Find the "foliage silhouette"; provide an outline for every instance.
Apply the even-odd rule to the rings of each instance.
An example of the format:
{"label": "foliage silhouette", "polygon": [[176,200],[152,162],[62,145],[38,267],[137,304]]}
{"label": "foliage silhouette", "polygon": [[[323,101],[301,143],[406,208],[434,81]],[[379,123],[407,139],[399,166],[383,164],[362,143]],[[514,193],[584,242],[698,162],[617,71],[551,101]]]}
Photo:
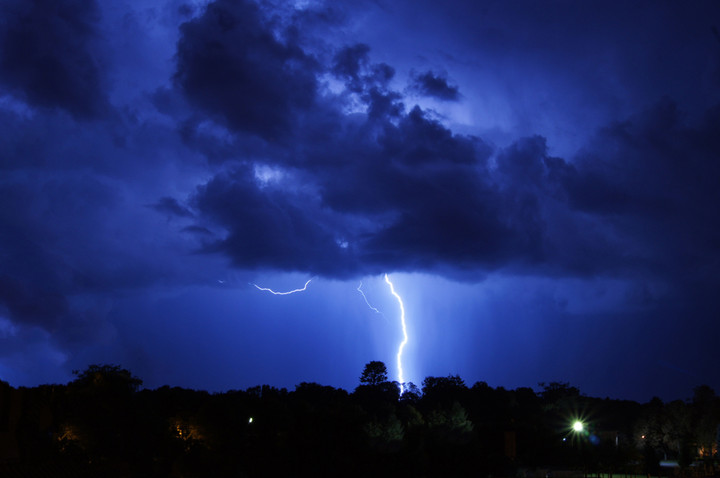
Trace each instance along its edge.
{"label": "foliage silhouette", "polygon": [[[697,387],[692,400],[666,403],[656,399],[646,403],[584,397],[577,388],[560,382],[543,385],[539,393],[528,387],[509,390],[479,382],[468,388],[459,376],[429,377],[423,381],[423,394],[406,384],[407,393],[401,397],[398,383],[388,381],[383,362],[370,362],[358,387],[352,392],[305,381],[290,391],[266,385],[216,394],[167,386],[140,390],[141,380],[116,365],[92,365],[68,384],[19,389],[0,382],[0,439],[18,452],[0,462],[0,476],[19,476],[12,468],[33,477],[41,467],[64,470],[59,476],[259,476],[412,476],[543,475],[542,470],[550,466],[595,473],[658,473],[659,458],[677,459],[684,467],[699,458],[706,474],[716,473],[714,458],[700,453],[701,449],[712,449],[720,420],[720,400],[708,386]],[[573,442],[561,440],[568,437],[568,412],[585,410],[590,432]]]}
{"label": "foliage silhouette", "polygon": [[360,377],[360,383],[363,385],[375,386],[380,385],[388,381],[388,374],[386,365],[380,361],[371,361],[365,365],[364,369]]}

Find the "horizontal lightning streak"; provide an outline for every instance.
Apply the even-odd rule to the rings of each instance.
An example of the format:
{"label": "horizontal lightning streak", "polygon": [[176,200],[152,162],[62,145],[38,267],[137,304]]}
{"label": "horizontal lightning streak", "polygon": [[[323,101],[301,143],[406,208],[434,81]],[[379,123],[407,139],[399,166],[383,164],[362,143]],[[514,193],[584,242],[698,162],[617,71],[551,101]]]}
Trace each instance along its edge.
{"label": "horizontal lightning streak", "polygon": [[400,384],[400,394],[404,394],[404,388],[403,384],[404,382],[402,364],[402,353],[404,348],[408,341],[405,317],[405,311],[403,302],[400,296],[395,292],[394,287],[387,274],[385,274],[385,281],[390,287],[391,293],[397,300],[400,306],[401,312],[401,322],[403,334],[403,341],[400,343],[397,354],[398,380]]}
{"label": "horizontal lightning streak", "polygon": [[275,295],[287,295],[291,294],[305,291],[308,285],[314,278],[310,278],[305,284],[302,288],[284,292],[278,292],[273,290],[269,288],[263,288],[253,283],[249,284],[252,285],[258,289],[262,291],[266,291],[271,293]]}

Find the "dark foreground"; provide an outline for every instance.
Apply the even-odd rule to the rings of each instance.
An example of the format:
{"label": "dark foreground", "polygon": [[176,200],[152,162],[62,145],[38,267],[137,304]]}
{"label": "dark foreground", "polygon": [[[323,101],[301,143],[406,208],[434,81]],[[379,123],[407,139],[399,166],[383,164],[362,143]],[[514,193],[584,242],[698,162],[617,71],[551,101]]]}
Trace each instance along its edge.
{"label": "dark foreground", "polygon": [[[512,390],[490,387],[482,381],[468,388],[458,376],[426,378],[421,391],[411,385],[401,397],[398,386],[382,376],[366,376],[353,393],[313,383],[302,383],[293,391],[266,386],[215,394],[166,386],[155,390],[138,390],[141,382],[127,371],[115,366],[92,366],[69,384],[16,389],[0,381],[0,477],[119,477],[406,476],[420,477],[453,476],[568,478],[603,474],[603,478],[637,475],[702,477],[716,475],[720,400],[709,387],[698,387],[692,400],[664,403],[657,399],[645,403],[584,397],[576,388],[560,383],[543,384],[541,393],[525,387]],[[576,419],[582,421],[582,429],[571,428]]]}

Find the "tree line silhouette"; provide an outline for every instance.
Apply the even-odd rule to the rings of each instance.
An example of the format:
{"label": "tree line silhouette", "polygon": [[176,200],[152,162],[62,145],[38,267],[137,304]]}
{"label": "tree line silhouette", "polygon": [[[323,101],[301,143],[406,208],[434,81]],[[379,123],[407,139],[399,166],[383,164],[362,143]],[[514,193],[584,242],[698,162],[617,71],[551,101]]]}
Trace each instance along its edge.
{"label": "tree line silhouette", "polygon": [[[577,388],[561,382],[541,383],[539,392],[527,387],[510,390],[480,382],[468,387],[459,376],[427,377],[420,388],[407,382],[401,396],[398,382],[389,381],[385,364],[375,361],[366,364],[354,392],[304,381],[291,391],[267,385],[216,393],[165,386],[153,390],[141,389],[142,381],[118,365],[91,365],[68,384],[14,388],[0,380],[0,476],[134,476],[220,477],[305,476],[479,476],[532,477],[585,475],[589,473],[704,476],[717,475],[717,447],[720,431],[720,399],[708,385],[695,388],[693,398],[665,403],[656,398],[647,403],[584,396]],[[582,432],[571,427],[576,419],[583,423]],[[663,462],[676,467],[660,469]]]}

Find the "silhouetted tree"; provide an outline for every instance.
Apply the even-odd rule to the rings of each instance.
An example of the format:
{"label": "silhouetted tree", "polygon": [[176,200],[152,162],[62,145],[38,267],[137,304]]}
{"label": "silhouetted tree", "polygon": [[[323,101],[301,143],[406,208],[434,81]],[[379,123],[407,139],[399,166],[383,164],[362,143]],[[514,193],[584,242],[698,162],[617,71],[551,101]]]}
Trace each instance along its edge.
{"label": "silhouetted tree", "polygon": [[713,447],[716,446],[720,432],[720,399],[712,388],[706,385],[702,385],[695,388],[691,405],[692,411],[692,428],[695,433],[695,443],[697,444],[700,458],[702,458],[707,468],[705,471],[708,475],[715,475],[713,455]]}
{"label": "silhouetted tree", "polygon": [[455,401],[465,403],[468,390],[463,380],[457,375],[449,375],[446,377],[426,377],[423,382],[422,390],[423,394],[423,402],[433,405],[436,404],[443,404],[448,405]]}
{"label": "silhouetted tree", "polygon": [[68,414],[66,422],[62,424],[62,432],[71,441],[75,441],[79,448],[88,454],[91,460],[107,462],[114,456],[124,455],[135,442],[132,436],[132,429],[135,419],[132,406],[132,399],[142,382],[139,378],[135,377],[127,370],[115,365],[91,365],[84,372],[73,371],[77,378],[67,386]]}
{"label": "silhouetted tree", "polygon": [[96,393],[107,393],[127,395],[137,391],[142,384],[142,380],[132,375],[131,372],[117,365],[101,365],[93,364],[83,371],[74,370],[72,373],[78,377],[69,385],[78,390],[83,389],[88,390],[92,389]]}
{"label": "silhouetted tree", "polygon": [[420,398],[421,393],[418,387],[412,382],[407,382],[403,384],[404,391],[400,398],[403,403],[410,403],[412,404],[417,403]]}
{"label": "silhouetted tree", "polygon": [[371,361],[365,365],[364,369],[360,377],[360,383],[364,385],[379,385],[388,381],[388,374],[386,365],[380,361]]}
{"label": "silhouetted tree", "polygon": [[571,386],[565,382],[548,382],[550,383],[540,382],[539,385],[543,389],[540,395],[546,406],[551,408],[559,402],[563,402],[572,401],[580,396],[580,391],[577,387]]}
{"label": "silhouetted tree", "polygon": [[680,400],[676,400],[666,404],[664,412],[665,418],[662,427],[664,444],[677,456],[679,467],[684,468],[690,465],[692,461],[692,427],[690,411],[686,403]]}

